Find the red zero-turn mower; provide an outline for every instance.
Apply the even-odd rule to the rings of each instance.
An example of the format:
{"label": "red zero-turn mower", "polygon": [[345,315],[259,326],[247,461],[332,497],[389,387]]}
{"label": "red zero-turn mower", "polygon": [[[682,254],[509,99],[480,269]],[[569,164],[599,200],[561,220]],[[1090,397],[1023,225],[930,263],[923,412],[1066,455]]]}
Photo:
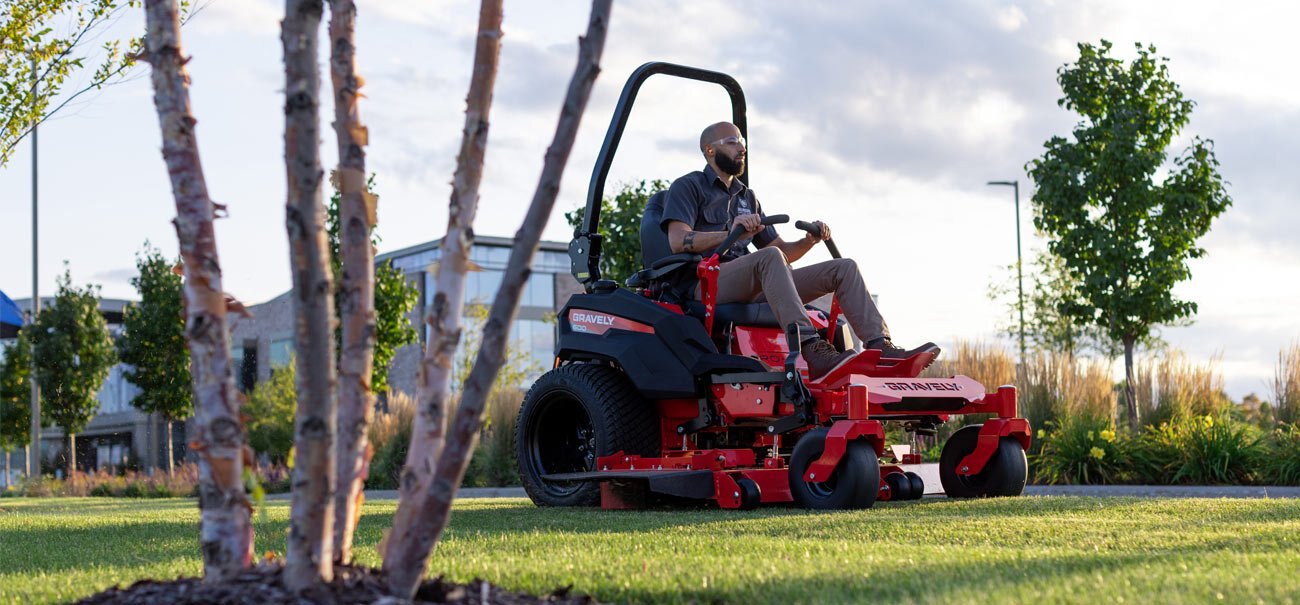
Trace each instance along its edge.
{"label": "red zero-turn mower", "polygon": [[[886,448],[884,422],[898,422],[910,434],[930,434],[953,414],[993,414],[993,419],[957,430],[944,445],[937,469],[944,490],[950,497],[1019,496],[1026,482],[1030,426],[1018,416],[1015,387],[1001,386],[991,393],[970,377],[916,378],[934,359],[928,351],[904,360],[882,360],[877,350],[866,350],[842,367],[813,382],[808,379],[794,326],[780,327],[768,304],[714,304],[720,255],[672,254],[660,223],[665,191],[651,197],[641,227],[643,269],[622,286],[600,278],[600,199],[608,171],[639,87],[651,75],[664,74],[721,85],[731,96],[734,124],[747,136],[744,95],[736,80],[725,74],[665,63],[647,63],[634,72],[623,90],[592,176],[583,223],[569,247],[573,273],[587,291],[572,296],[559,315],[555,367],[533,384],[522,406],[515,432],[521,482],[537,505],[624,508],[642,506],[650,496],[713,501],[723,508],[753,508],[761,504],[793,502],[814,509],[867,508],[878,500],[919,499],[925,490],[921,476],[905,469],[922,462],[920,454],[898,446]],[[838,350],[845,348],[849,331],[835,301],[827,312],[809,307],[809,319]],[[699,281],[702,303],[674,289],[694,275]],[[737,228],[717,250],[727,250],[741,233]],[[765,224],[788,222],[785,216],[770,216]],[[831,241],[826,242],[834,257],[840,256]]]}

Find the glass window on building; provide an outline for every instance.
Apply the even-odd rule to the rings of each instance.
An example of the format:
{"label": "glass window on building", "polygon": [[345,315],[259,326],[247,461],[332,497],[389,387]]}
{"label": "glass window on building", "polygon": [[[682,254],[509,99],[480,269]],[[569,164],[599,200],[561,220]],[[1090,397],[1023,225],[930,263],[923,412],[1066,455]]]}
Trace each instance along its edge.
{"label": "glass window on building", "polygon": [[533,273],[529,278],[521,303],[525,306],[552,308],[554,304],[554,275],[550,273]]}
{"label": "glass window on building", "polygon": [[466,303],[476,302],[491,304],[502,283],[504,272],[497,270],[482,270],[484,271],[471,272],[467,274],[465,298]]}
{"label": "glass window on building", "polygon": [[537,375],[551,368],[554,360],[554,333],[553,326],[546,322],[538,320],[516,320],[511,340],[512,346],[523,348],[530,357]]}
{"label": "glass window on building", "polygon": [[276,340],[271,342],[269,348],[269,363],[273,369],[284,367],[289,364],[293,356],[294,350],[294,344],[292,338]]}

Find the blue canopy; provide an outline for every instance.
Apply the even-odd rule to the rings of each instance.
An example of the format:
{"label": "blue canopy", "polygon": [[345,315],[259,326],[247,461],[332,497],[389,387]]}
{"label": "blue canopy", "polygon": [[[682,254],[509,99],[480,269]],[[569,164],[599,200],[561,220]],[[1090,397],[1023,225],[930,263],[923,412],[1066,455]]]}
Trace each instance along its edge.
{"label": "blue canopy", "polygon": [[0,291],[0,323],[18,326],[24,325],[24,319],[22,310],[2,291]]}

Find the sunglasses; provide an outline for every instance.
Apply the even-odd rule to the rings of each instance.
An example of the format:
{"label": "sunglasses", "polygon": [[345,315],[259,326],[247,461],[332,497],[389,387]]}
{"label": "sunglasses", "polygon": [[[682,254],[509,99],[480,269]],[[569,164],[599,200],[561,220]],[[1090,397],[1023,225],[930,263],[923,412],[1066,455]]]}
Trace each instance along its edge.
{"label": "sunglasses", "polygon": [[721,145],[731,145],[738,144],[742,147],[747,147],[747,141],[743,136],[739,136],[733,135],[734,136],[725,137],[709,144],[716,146]]}

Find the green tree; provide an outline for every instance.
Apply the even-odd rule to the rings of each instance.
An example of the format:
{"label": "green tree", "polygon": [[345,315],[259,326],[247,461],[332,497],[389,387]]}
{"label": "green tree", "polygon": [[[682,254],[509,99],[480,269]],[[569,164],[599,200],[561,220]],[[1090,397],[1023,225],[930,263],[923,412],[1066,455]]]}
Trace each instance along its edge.
{"label": "green tree", "polygon": [[[81,94],[108,84],[131,67],[141,47],[140,39],[103,41],[97,45],[95,60],[90,60],[91,44],[102,39],[104,29],[121,15],[133,2],[126,0],[7,0],[0,4],[0,115],[5,116],[0,129],[0,166],[6,165],[15,147],[32,129]],[[82,87],[60,98],[73,75],[94,68]]]}
{"label": "green tree", "polygon": [[171,269],[175,263],[168,262],[161,253],[146,242],[145,249],[137,255],[136,264],[139,274],[130,281],[141,297],[140,303],[127,306],[123,313],[123,331],[117,342],[117,351],[121,362],[131,367],[124,372],[126,379],[141,389],[131,405],[146,413],[158,413],[166,423],[166,455],[165,468],[170,475],[173,471],[172,424],[193,414],[189,351],[184,336],[185,321],[182,295],[183,279]]}
{"label": "green tree", "polygon": [[[1039,251],[1026,267],[1025,334],[1028,347],[1031,351],[1058,352],[1069,356],[1095,354],[1108,358],[1114,357],[1120,349],[1117,344],[1109,340],[1105,332],[1092,323],[1078,317],[1063,314],[1059,311],[1067,301],[1067,297],[1077,293],[1075,281],[1066,268],[1063,260],[1047,251]],[[1007,266],[1003,280],[990,284],[989,299],[1005,302],[1006,314],[999,327],[999,331],[1008,338],[1015,339],[1019,336],[1019,319],[1017,302],[1016,267],[1012,264]]]}
{"label": "green tree", "polygon": [[249,445],[254,451],[265,454],[278,463],[285,461],[294,442],[294,424],[297,398],[296,387],[296,360],[291,358],[287,364],[272,371],[270,379],[257,384],[249,395],[242,412],[248,417],[247,424]]}
{"label": "green tree", "polygon": [[61,426],[66,434],[67,452],[67,469],[70,475],[75,469],[75,434],[81,432],[94,416],[98,407],[97,394],[115,361],[112,341],[106,322],[99,309],[98,286],[91,285],[81,288],[72,287],[70,274],[65,264],[65,272],[57,281],[58,288],[52,305],[41,313],[32,325],[31,335],[34,345],[36,375],[42,394],[42,420],[48,425]]}
{"label": "green tree", "polygon": [[[372,391],[379,392],[387,391],[389,366],[398,349],[417,340],[418,335],[408,316],[419,301],[419,291],[407,281],[402,271],[392,266],[391,261],[386,261],[375,268],[375,293],[376,337],[371,385]],[[336,290],[335,311],[342,308],[338,298],[341,281],[341,261],[339,236],[341,195],[336,185],[327,208],[327,225],[331,262]],[[336,352],[341,350],[341,327],[335,326]],[[374,178],[372,174],[367,181],[367,190],[374,195]],[[371,238],[373,245],[377,246],[381,240],[372,227]]]}
{"label": "green tree", "polygon": [[[663,180],[641,181],[635,184],[624,184],[619,192],[612,198],[602,198],[599,230],[602,236],[600,266],[602,277],[621,283],[629,277],[642,269],[640,235],[641,220],[650,197],[656,192],[667,189],[671,183]],[[580,207],[565,214],[565,219],[573,229],[579,229],[585,217],[585,207]]]}
{"label": "green tree", "polygon": [[[1230,204],[1210,139],[1194,138],[1187,149],[1168,166],[1166,148],[1187,123],[1194,104],[1170,77],[1166,58],[1157,57],[1155,47],[1136,45],[1137,57],[1128,64],[1110,56],[1111,44],[1103,39],[1098,47],[1082,42],[1078,62],[1058,69],[1058,79],[1064,94],[1058,104],[1083,116],[1073,130],[1073,141],[1057,136],[1047,140],[1043,156],[1028,163],[1029,173],[1035,183],[1035,226],[1049,237],[1049,250],[1063,261],[1071,283],[1058,312],[1096,326],[1125,348],[1126,403],[1130,428],[1138,427],[1133,368],[1133,347],[1151,333],[1152,327],[1192,318],[1197,303],[1176,298],[1171,289],[1191,276],[1188,261],[1206,253],[1195,243]],[[1160,169],[1168,168],[1168,176],[1158,180]]]}
{"label": "green tree", "polygon": [[31,390],[30,377],[31,355],[30,342],[25,329],[19,331],[17,339],[6,346],[0,364],[0,450],[8,454],[30,443],[30,400]]}

